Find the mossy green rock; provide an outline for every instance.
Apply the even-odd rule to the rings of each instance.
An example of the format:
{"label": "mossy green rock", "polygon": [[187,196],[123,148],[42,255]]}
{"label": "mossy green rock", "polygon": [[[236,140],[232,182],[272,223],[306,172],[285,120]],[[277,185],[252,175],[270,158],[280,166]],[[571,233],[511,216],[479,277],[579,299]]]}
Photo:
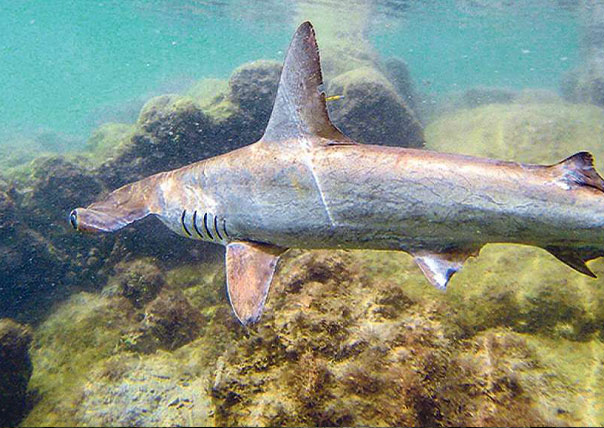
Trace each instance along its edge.
{"label": "mossy green rock", "polygon": [[132,307],[124,297],[108,297],[87,293],[80,293],[74,295],[56,309],[50,317],[36,329],[31,352],[34,371],[29,388],[39,396],[38,400],[32,411],[24,421],[24,425],[41,425],[52,426],[76,425],[77,421],[73,417],[75,403],[79,396],[80,388],[85,384],[87,375],[94,364],[111,356],[119,350],[122,329],[126,328],[131,323]]}
{"label": "mossy green rock", "polygon": [[155,298],[165,284],[166,281],[163,273],[154,261],[150,258],[144,258],[129,262],[122,262],[115,267],[116,273],[109,279],[108,284],[103,291],[105,295],[120,295],[127,298],[135,307],[140,308]]}
{"label": "mossy green rock", "polygon": [[413,112],[397,92],[394,86],[383,74],[373,67],[363,67],[342,74],[329,82],[329,93],[335,95],[344,95],[343,99],[332,101],[328,105],[331,117],[335,124],[348,136],[361,143],[408,147],[422,147],[424,143],[423,129]]}
{"label": "mossy green rock", "polygon": [[[535,250],[524,246],[488,246],[454,278],[446,295],[431,287],[408,254],[394,252],[344,251],[289,251],[280,263],[262,321],[246,329],[237,323],[225,297],[221,269],[208,265],[181,267],[167,273],[167,288],[181,289],[189,304],[172,306],[169,295],[160,294],[161,304],[192,320],[199,316],[191,313],[193,306],[204,318],[191,341],[170,351],[137,352],[130,342],[133,333],[146,323],[125,299],[78,295],[62,307],[37,331],[33,354],[35,370],[31,385],[41,392],[42,399],[25,423],[37,425],[56,424],[58,420],[76,424],[233,425],[428,425],[432,426],[597,424],[604,421],[604,414],[597,404],[597,390],[604,380],[600,367],[604,352],[597,330],[581,330],[591,319],[598,330],[603,324],[585,293],[598,294],[598,283],[565,283],[578,275],[551,258],[541,268],[552,270],[541,280],[544,271],[535,269]],[[588,397],[589,409],[580,403],[581,397]],[[155,317],[149,304],[144,311]],[[573,372],[572,361],[582,368]],[[516,263],[514,272],[509,272],[510,263]]]}
{"label": "mossy green rock", "polygon": [[444,115],[427,126],[425,130],[426,147],[433,150],[454,153],[458,153],[531,163],[555,163],[581,150],[591,151],[596,157],[596,163],[600,170],[604,170],[604,110],[594,106],[557,103],[542,104],[534,103],[515,103],[511,104],[491,104],[471,109],[466,109]]}

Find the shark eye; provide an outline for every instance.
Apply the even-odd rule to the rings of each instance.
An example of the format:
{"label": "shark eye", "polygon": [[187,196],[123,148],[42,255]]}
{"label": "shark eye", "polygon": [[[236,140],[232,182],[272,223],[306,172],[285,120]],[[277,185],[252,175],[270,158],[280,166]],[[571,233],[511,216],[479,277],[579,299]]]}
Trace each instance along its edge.
{"label": "shark eye", "polygon": [[69,221],[72,227],[77,230],[77,210],[73,210],[70,214],[69,217]]}

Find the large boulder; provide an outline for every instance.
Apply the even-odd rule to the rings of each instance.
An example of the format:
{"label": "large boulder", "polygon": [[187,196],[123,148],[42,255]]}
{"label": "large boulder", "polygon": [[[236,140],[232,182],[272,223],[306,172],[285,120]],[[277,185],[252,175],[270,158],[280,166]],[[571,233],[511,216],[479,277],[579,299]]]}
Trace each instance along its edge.
{"label": "large boulder", "polygon": [[422,147],[424,143],[423,130],[415,115],[384,75],[373,68],[365,67],[342,74],[328,83],[328,94],[343,95],[343,99],[331,102],[328,105],[333,121],[345,134],[362,143],[406,147]]}
{"label": "large boulder", "polygon": [[258,126],[263,129],[266,125],[268,121],[276,95],[282,67],[279,62],[262,60],[252,62],[244,65],[236,69],[229,80],[229,97],[234,103],[238,105],[242,112],[250,115],[255,119],[259,121]]}
{"label": "large boulder", "polygon": [[491,104],[476,108],[459,110],[442,116],[425,128],[427,148],[444,152],[453,152],[499,159],[533,163],[555,163],[581,150],[592,151],[600,168],[604,167],[604,111],[594,106],[559,103],[514,103],[512,104]]}

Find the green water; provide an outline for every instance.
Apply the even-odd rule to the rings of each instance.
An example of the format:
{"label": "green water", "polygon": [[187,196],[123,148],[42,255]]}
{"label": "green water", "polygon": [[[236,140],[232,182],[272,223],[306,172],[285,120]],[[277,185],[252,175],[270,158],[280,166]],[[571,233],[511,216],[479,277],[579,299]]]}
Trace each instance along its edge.
{"label": "green water", "polygon": [[[184,1],[107,1],[30,0],[26,1],[5,1],[0,4],[0,137],[5,140],[51,132],[78,144],[99,124],[109,121],[133,121],[144,101],[154,95],[182,90],[196,80],[206,77],[226,78],[236,66],[254,59],[281,59],[296,23],[295,4],[281,5],[277,2],[229,1],[222,2]],[[419,89],[434,96],[475,86],[556,89],[561,75],[578,61],[578,35],[576,13],[553,2],[518,2],[514,7],[498,2],[467,2],[447,0],[435,2],[376,2],[369,25],[369,39],[380,54],[404,58]],[[345,16],[346,9],[334,1],[331,8]]]}

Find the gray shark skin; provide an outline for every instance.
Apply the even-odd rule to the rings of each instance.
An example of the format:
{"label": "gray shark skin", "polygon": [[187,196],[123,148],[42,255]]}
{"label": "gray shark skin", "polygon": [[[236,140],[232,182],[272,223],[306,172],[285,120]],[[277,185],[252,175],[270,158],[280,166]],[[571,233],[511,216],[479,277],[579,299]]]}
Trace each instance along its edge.
{"label": "gray shark skin", "polygon": [[168,228],[185,237],[226,245],[227,292],[236,315],[243,324],[255,323],[260,317],[279,257],[288,248],[353,248],[406,251],[412,254],[429,281],[438,288],[445,289],[451,277],[469,256],[477,254],[484,244],[494,242],[520,243],[542,247],[579,272],[595,277],[585,262],[604,254],[604,182],[594,169],[592,155],[580,152],[557,164],[548,166],[522,164],[420,150],[357,144],[344,135],[330,122],[325,104],[318,50],[312,25],[307,22],[298,27],[288,50],[273,111],[264,136],[255,144],[175,170],[154,175],[116,190],[102,201],[71,211],[70,222],[75,229],[86,231],[114,231],[148,215],[156,215]]}

